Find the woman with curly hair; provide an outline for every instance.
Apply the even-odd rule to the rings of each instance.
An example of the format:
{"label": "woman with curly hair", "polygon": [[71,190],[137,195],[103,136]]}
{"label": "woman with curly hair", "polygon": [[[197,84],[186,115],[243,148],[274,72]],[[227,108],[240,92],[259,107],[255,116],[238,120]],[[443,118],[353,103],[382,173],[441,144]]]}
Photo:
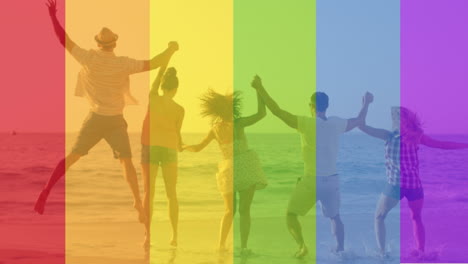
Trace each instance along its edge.
{"label": "woman with curly hair", "polygon": [[386,236],[385,219],[387,215],[398,203],[401,199],[406,198],[411,211],[414,235],[417,247],[411,254],[415,257],[424,258],[425,244],[425,230],[421,216],[424,200],[424,192],[419,173],[419,162],[418,151],[421,144],[431,148],[448,149],[463,149],[468,148],[468,144],[451,142],[440,141],[432,138],[425,134],[420,120],[417,115],[408,109],[403,107],[392,107],[391,111],[393,124],[393,131],[374,128],[364,124],[359,128],[364,132],[369,135],[385,141],[385,158],[387,181],[378,203],[375,215],[375,227],[376,237],[381,256],[386,258]]}
{"label": "woman with curly hair", "polygon": [[[239,193],[240,235],[241,233],[241,254],[245,256],[251,252],[247,247],[251,221],[250,210],[255,191],[266,187],[267,181],[263,172],[258,156],[253,150],[249,149],[244,129],[249,126],[253,125],[266,116],[266,108],[261,98],[257,95],[258,108],[257,113],[246,117],[241,117],[240,110],[240,98],[238,93],[223,95],[210,90],[202,97],[202,116],[212,118],[212,126],[207,136],[201,143],[185,147],[188,151],[197,152],[201,151],[213,140],[217,141],[223,156],[223,160],[219,164],[219,169],[216,176],[218,188],[223,197],[225,206],[225,212],[221,222],[221,226],[219,242],[219,250],[225,250],[227,236],[231,227],[237,204],[236,193]],[[251,86],[260,81],[259,77],[255,76]]]}

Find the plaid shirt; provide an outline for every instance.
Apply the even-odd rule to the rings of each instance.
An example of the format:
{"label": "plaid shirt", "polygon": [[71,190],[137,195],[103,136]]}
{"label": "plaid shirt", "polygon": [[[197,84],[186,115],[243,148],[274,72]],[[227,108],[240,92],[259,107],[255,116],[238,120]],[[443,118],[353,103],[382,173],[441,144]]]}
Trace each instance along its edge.
{"label": "plaid shirt", "polygon": [[403,188],[412,189],[423,188],[419,177],[419,165],[418,150],[419,148],[417,144],[412,144],[401,142],[401,138],[399,132],[394,132],[388,140],[385,145],[386,174],[389,184]]}

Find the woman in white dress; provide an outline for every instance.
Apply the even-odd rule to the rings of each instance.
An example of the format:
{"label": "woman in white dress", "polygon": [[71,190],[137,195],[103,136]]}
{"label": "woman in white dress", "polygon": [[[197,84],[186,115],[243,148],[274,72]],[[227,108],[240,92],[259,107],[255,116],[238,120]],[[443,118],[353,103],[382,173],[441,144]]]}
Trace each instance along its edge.
{"label": "woman in white dress", "polygon": [[[266,109],[262,100],[257,93],[258,108],[257,113],[250,116],[244,117],[240,117],[240,99],[238,93],[223,95],[210,90],[202,97],[202,114],[203,116],[212,118],[212,126],[206,138],[199,144],[184,147],[187,151],[198,152],[205,148],[211,141],[216,140],[219,146],[223,156],[223,160],[219,164],[219,169],[216,177],[219,190],[223,196],[225,207],[225,212],[221,222],[219,245],[219,250],[225,250],[226,242],[227,237],[231,228],[237,202],[236,193],[239,193],[240,235],[241,233],[241,255],[247,255],[251,252],[247,247],[251,221],[250,210],[255,191],[266,187],[267,181],[263,172],[258,156],[254,151],[249,149],[244,130],[245,127],[253,125],[266,116]],[[262,80],[256,75],[251,85],[254,86]]]}

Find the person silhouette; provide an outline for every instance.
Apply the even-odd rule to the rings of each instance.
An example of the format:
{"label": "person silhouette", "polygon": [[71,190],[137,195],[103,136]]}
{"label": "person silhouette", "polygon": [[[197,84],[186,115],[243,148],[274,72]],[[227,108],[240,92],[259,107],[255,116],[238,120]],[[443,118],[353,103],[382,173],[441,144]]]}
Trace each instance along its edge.
{"label": "person silhouette", "polygon": [[75,91],[75,95],[86,98],[90,104],[91,109],[80,130],[79,134],[71,152],[64,159],[59,162],[36,201],[34,209],[38,214],[43,214],[48,196],[57,182],[64,176],[65,172],[101,140],[105,139],[112,149],[115,158],[119,159],[123,167],[124,173],[133,195],[134,201],[134,207],[138,212],[140,222],[145,222],[147,218],[141,200],[136,171],[133,163],[131,149],[127,129],[127,123],[123,116],[124,106],[137,102],[130,92],[130,75],[159,68],[178,50],[178,43],[170,42],[166,50],[150,60],[139,60],[115,55],[114,51],[117,46],[118,35],[113,32],[108,28],[104,27],[95,37],[98,48],[97,50],[85,50],[78,46],[68,35],[57,19],[57,4],[55,0],[49,0],[47,4],[49,14],[51,18],[55,33],[60,43],[83,67],[79,73]]}
{"label": "person silhouette", "polygon": [[[220,232],[219,247],[220,251],[226,250],[226,242],[232,223],[233,217],[236,211],[237,199],[236,194],[239,193],[240,234],[241,238],[241,255],[246,256],[250,255],[251,251],[248,247],[248,241],[250,233],[251,219],[250,209],[254,197],[255,191],[265,188],[268,183],[262,169],[257,153],[248,147],[247,140],[245,133],[245,128],[253,125],[265,117],[266,113],[266,109],[262,99],[257,95],[257,100],[258,106],[257,113],[249,116],[242,117],[240,111],[240,99],[238,93],[223,95],[210,90],[202,97],[202,115],[212,119],[212,126],[206,138],[200,143],[195,145],[185,146],[183,149],[194,152],[198,152],[202,150],[213,140],[217,141],[223,156],[223,160],[219,164],[219,169],[216,176],[218,188],[224,200],[225,208],[225,213],[222,219]],[[260,80],[257,75],[252,82],[252,86],[255,86]]]}
{"label": "person silhouette", "polygon": [[411,214],[414,232],[413,232],[417,248],[411,252],[411,255],[418,258],[424,258],[425,254],[425,239],[426,235],[422,217],[422,212],[424,201],[424,192],[419,173],[419,157],[418,155],[419,145],[422,145],[433,148],[446,149],[464,149],[468,148],[468,144],[464,143],[449,142],[437,140],[425,134],[420,120],[416,114],[404,107],[391,107],[391,114],[393,125],[392,131],[372,127],[366,124],[364,116],[364,121],[359,128],[368,135],[385,141],[385,160],[387,181],[376,207],[374,223],[376,238],[379,249],[380,256],[384,258],[388,256],[386,250],[386,232],[385,219],[388,214],[403,198],[407,199]]}
{"label": "person silhouette", "polygon": [[299,259],[309,254],[302,232],[302,228],[297,215],[304,215],[320,200],[323,215],[331,220],[332,232],[335,237],[338,246],[333,250],[337,253],[344,251],[344,227],[339,212],[340,202],[339,179],[336,167],[339,145],[339,139],[340,135],[357,127],[362,123],[369,105],[373,99],[373,95],[367,92],[363,98],[363,106],[357,118],[346,119],[335,117],[327,117],[326,112],[329,105],[329,96],[322,92],[317,92],[312,95],[309,104],[312,117],[296,116],[280,108],[264,88],[261,81],[255,87],[270,111],[287,125],[300,133],[302,142],[302,151],[304,163],[304,176],[299,178],[288,205],[287,214],[287,226],[289,231],[299,247],[295,255]]}
{"label": "person silhouette", "polygon": [[[178,202],[176,189],[178,174],[178,152],[181,151],[182,142],[181,135],[181,129],[185,113],[184,108],[173,100],[177,93],[179,85],[176,68],[168,68],[166,72],[167,62],[160,69],[157,77],[154,82],[150,95],[148,110],[143,125],[141,141],[142,145],[142,152],[141,161],[144,183],[144,207],[149,216],[149,220],[146,225],[146,234],[144,246],[147,251],[150,245],[150,231],[153,209],[155,180],[160,166],[166,189],[166,195],[168,200],[169,214],[172,230],[172,238],[170,242],[170,246],[177,247],[179,206]],[[163,92],[162,96],[159,93],[160,87]]]}

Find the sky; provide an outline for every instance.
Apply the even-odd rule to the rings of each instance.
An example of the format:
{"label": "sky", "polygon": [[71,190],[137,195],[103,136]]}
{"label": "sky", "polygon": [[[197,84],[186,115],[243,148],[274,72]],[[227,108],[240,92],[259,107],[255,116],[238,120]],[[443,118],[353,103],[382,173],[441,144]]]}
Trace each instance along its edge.
{"label": "sky", "polygon": [[317,0],[317,90],[326,92],[330,98],[329,114],[349,118],[357,115],[361,106],[361,99],[366,90],[374,94],[375,100],[370,108],[368,116],[368,124],[377,127],[391,129],[390,107],[400,103],[400,10],[399,1],[381,1],[365,0],[357,1]]}
{"label": "sky", "polygon": [[[115,51],[117,55],[141,59],[148,59],[166,48],[169,41],[179,41],[180,51],[175,54],[170,64],[178,70],[180,82],[179,91],[175,100],[185,107],[187,112],[183,129],[187,132],[208,132],[210,121],[199,116],[199,97],[210,87],[222,93],[233,92],[232,71],[232,23],[232,3],[212,0],[200,1],[121,1],[102,0],[98,1],[89,0],[71,1],[58,0],[59,19],[66,29],[72,40],[85,49],[96,49],[94,37],[103,26],[108,27],[119,35],[118,45]],[[56,38],[44,1],[31,1],[27,6],[17,1],[11,1],[6,8],[2,8],[0,18],[2,22],[0,26],[5,38],[16,41],[2,41],[0,51],[9,74],[4,76],[4,85],[8,92],[0,96],[0,131],[39,132],[77,132],[89,111],[89,105],[85,99],[73,96],[77,75],[81,67],[70,55],[65,53]],[[140,105],[127,107],[124,113],[129,126],[129,131],[139,132],[147,109],[149,88],[156,74],[141,73],[131,77],[131,89],[133,94],[139,101]],[[16,15],[21,13],[30,18],[35,23]]]}
{"label": "sky", "polygon": [[[235,5],[234,28],[234,62],[235,89],[245,93],[244,114],[253,113],[256,109],[255,94],[250,91],[246,82],[249,76],[257,73],[263,77],[265,87],[282,108],[296,115],[311,115],[308,104],[313,91],[325,91],[330,97],[330,105],[328,115],[349,118],[357,116],[361,107],[362,97],[367,90],[375,94],[375,103],[371,106],[368,119],[370,125],[391,129],[390,107],[400,103],[400,8],[399,1],[383,1],[361,0],[357,5],[355,1],[317,0],[316,8],[313,1],[276,2],[272,1],[268,3],[268,12],[265,12],[266,3],[261,1],[254,3]],[[269,113],[265,119],[247,130],[250,132],[294,132]]]}
{"label": "sky", "polygon": [[[3,2],[0,11],[0,30],[2,37],[0,44],[0,56],[2,60],[2,85],[0,99],[0,131],[10,131],[14,130],[25,131],[63,131],[64,125],[64,53],[54,36],[47,11],[43,1],[30,1],[26,4],[22,1]],[[63,9],[58,17],[63,18]]]}
{"label": "sky", "polygon": [[466,103],[468,82],[468,76],[467,72],[468,66],[468,15],[468,2],[463,0],[456,0],[446,1],[442,6],[440,1],[435,0],[419,1],[406,1],[402,3],[401,58],[401,104],[409,107],[418,113],[423,122],[424,128],[427,133],[442,134],[468,134],[468,124],[463,121],[468,113],[468,108]]}
{"label": "sky", "polygon": [[[318,1],[316,22],[314,8],[310,1],[298,1],[294,4],[270,2],[242,6],[242,2],[234,6],[218,1],[197,1],[182,5],[180,1],[155,1],[151,6],[145,1],[122,1],[116,6],[111,0],[97,1],[85,0],[81,1],[67,1],[65,14],[67,31],[74,41],[87,50],[95,47],[93,36],[105,25],[120,35],[116,54],[145,59],[163,50],[169,40],[178,40],[181,48],[170,63],[179,70],[180,86],[176,100],[186,108],[186,117],[183,128],[185,132],[206,132],[210,121],[199,117],[199,98],[209,87],[221,92],[242,91],[244,99],[243,114],[248,115],[255,111],[255,92],[248,86],[254,74],[261,75],[267,88],[282,107],[297,115],[309,115],[308,99],[315,89],[315,71],[317,75],[317,88],[330,94],[331,100],[330,113],[350,118],[359,112],[361,96],[367,90],[375,92],[376,96],[375,112],[371,112],[369,120],[377,126],[384,126],[389,124],[377,116],[387,113],[388,106],[396,103],[398,95],[398,35],[399,19],[398,6],[394,1],[378,4],[368,1],[358,6],[337,1]],[[35,121],[58,115],[53,111],[60,108],[60,98],[51,97],[48,104],[37,102],[48,99],[36,87],[48,87],[53,80],[55,89],[60,91],[60,82],[64,80],[56,76],[64,72],[53,74],[44,65],[44,54],[27,48],[25,36],[19,47],[24,47],[18,58],[30,58],[28,65],[40,78],[25,78],[18,85],[21,89],[10,92],[3,98],[2,113],[17,112],[17,116],[8,118],[0,126],[0,131],[21,130],[58,130],[61,124],[57,122],[56,126],[43,125]],[[67,54],[64,61],[65,72],[65,92],[66,132],[77,131],[88,112],[87,100],[73,96],[73,91],[80,66]],[[143,73],[131,77],[131,89],[140,102],[139,106],[130,106],[124,111],[131,131],[139,131],[146,111],[148,89],[154,75]],[[43,3],[34,2],[27,11],[38,17],[34,25],[39,44],[48,48],[44,53],[54,52],[60,54],[60,46],[56,39]],[[248,129],[249,132],[292,132],[269,114],[264,121]],[[30,95],[32,99],[27,108],[20,104],[21,98]],[[315,68],[314,42],[317,38],[317,63]],[[54,61],[57,68],[61,64],[58,59]],[[265,12],[265,4],[269,4],[269,12]],[[256,43],[248,42],[256,35]],[[34,90],[24,94],[23,89]],[[318,26],[315,38],[315,22]],[[51,100],[58,106],[54,108]]]}
{"label": "sky", "polygon": [[[316,80],[316,55],[315,50],[316,38],[315,1],[305,0],[299,0],[294,2],[272,1],[237,1],[234,5],[234,89],[242,93],[243,99],[243,106],[242,113],[244,117],[253,114],[257,111],[257,101],[255,91],[249,86],[254,75],[258,74],[262,79],[264,87],[283,109],[297,115],[310,115],[309,98],[315,90]],[[283,133],[294,132],[268,111],[265,119],[246,129],[248,133]]]}
{"label": "sky", "polygon": [[[173,58],[170,65],[179,69],[180,87],[175,100],[186,108],[186,117],[183,127],[184,132],[207,132],[210,122],[199,115],[199,97],[210,87],[222,93],[241,91],[244,99],[243,115],[248,115],[256,111],[255,92],[248,86],[255,73],[261,76],[267,89],[283,108],[297,115],[309,115],[308,102],[310,95],[317,90],[326,92],[330,97],[329,114],[348,118],[356,116],[360,108],[362,96],[367,90],[375,94],[375,102],[370,108],[368,123],[374,127],[391,128],[390,107],[403,103],[418,113],[427,125],[427,131],[437,133],[465,133],[468,129],[460,122],[449,121],[446,116],[461,117],[459,109],[464,108],[464,96],[456,96],[468,85],[463,70],[466,66],[467,29],[455,26],[468,22],[462,12],[467,4],[462,1],[455,1],[443,11],[449,14],[442,20],[436,3],[424,5],[422,9],[408,7],[402,11],[405,17],[400,17],[400,1],[361,1],[317,0],[316,7],[309,1],[301,0],[290,3],[275,1],[237,1],[233,4],[222,1],[152,1],[120,1],[117,6],[112,0],[68,1],[64,11],[64,1],[59,1],[59,16],[63,24],[66,15],[66,29],[74,41],[84,48],[95,48],[94,35],[105,25],[120,35],[116,54],[145,60],[163,50],[171,39],[179,41],[181,49]],[[0,96],[0,131],[62,131],[64,126],[68,132],[77,131],[88,112],[88,104],[84,99],[72,96],[79,66],[69,55],[65,55],[54,34],[44,3],[35,0],[26,6],[14,1],[0,11],[2,34],[11,41],[3,41],[0,54],[8,68],[3,78],[6,92]],[[131,131],[139,131],[146,111],[148,90],[156,72],[132,75],[130,88],[141,103],[137,106],[130,106],[124,111]],[[249,128],[247,132],[292,132],[270,114],[263,121]],[[444,104],[437,92],[443,91],[449,92],[450,103]],[[12,14],[21,13],[33,19],[33,24]]]}
{"label": "sky", "polygon": [[[103,26],[107,26],[120,35],[116,54],[141,59],[149,59],[166,49],[168,41],[178,41],[181,49],[174,55],[169,66],[177,68],[180,85],[175,100],[185,108],[186,112],[183,128],[183,132],[208,132],[210,121],[201,117],[199,113],[199,97],[210,87],[223,93],[232,91],[232,7],[228,2],[211,0],[198,2],[192,1],[123,1],[118,5],[112,5],[113,1],[109,0],[99,1],[87,0],[83,1],[72,1],[67,6],[67,30],[87,48],[94,48],[93,35]],[[140,132],[143,119],[147,109],[149,88],[158,71],[131,75],[131,88],[133,95],[141,102],[136,106],[128,106],[125,110],[124,114],[131,132]],[[67,131],[77,131],[83,119],[87,113],[87,102],[80,98],[74,97],[72,93],[76,80],[76,74],[80,67],[71,57],[67,55]],[[107,12],[103,15],[101,10],[105,10],[112,6],[113,12]],[[82,13],[87,13],[88,18],[83,22]]]}

